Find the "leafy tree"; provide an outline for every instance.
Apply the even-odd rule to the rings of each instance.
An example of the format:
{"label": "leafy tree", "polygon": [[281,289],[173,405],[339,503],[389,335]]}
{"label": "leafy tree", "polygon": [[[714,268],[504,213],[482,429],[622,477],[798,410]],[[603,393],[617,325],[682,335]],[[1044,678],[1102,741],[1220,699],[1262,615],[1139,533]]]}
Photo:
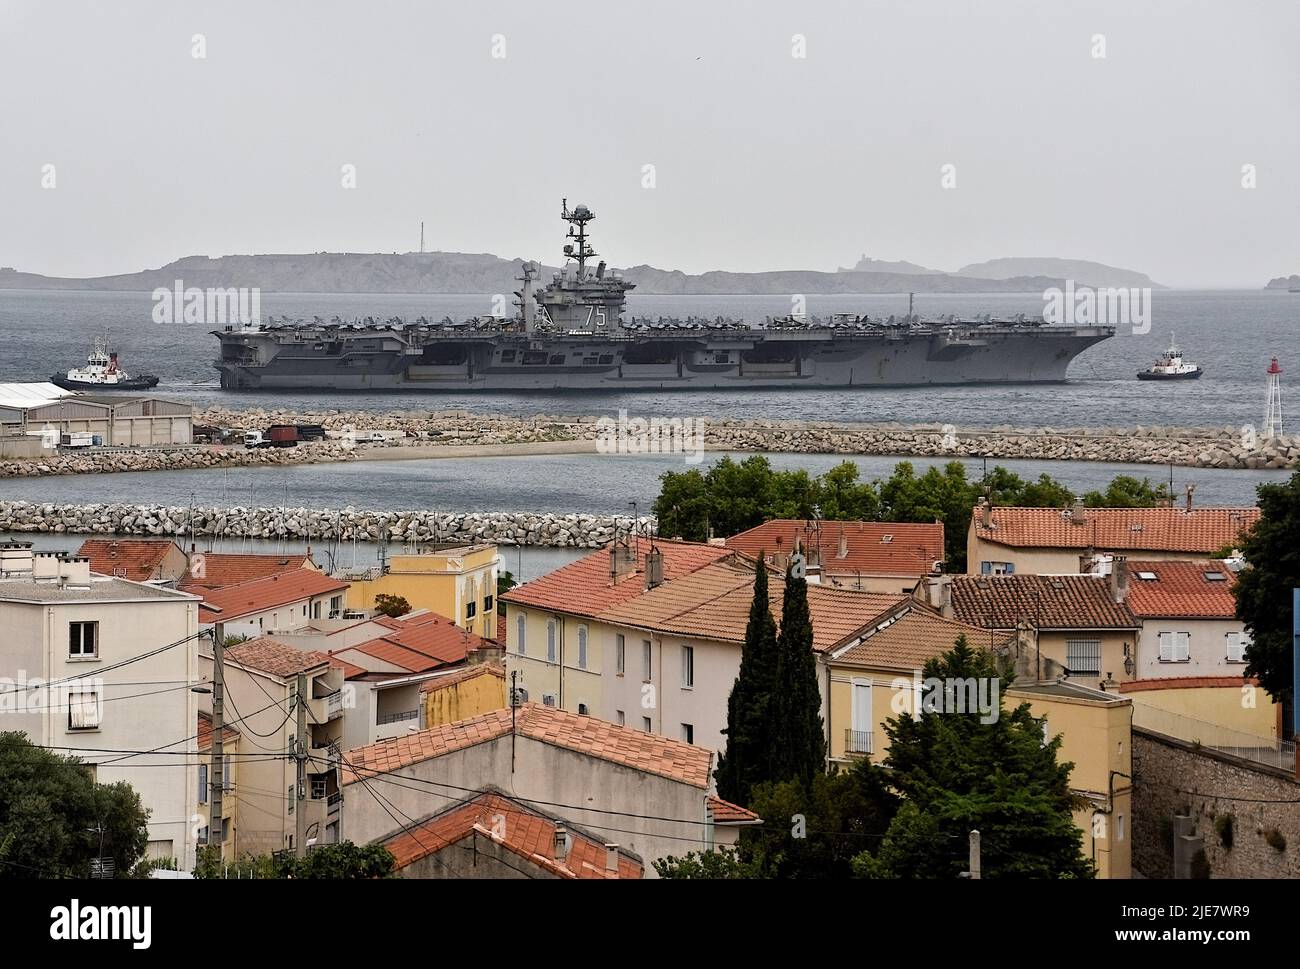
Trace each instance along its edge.
{"label": "leafy tree", "polygon": [[1171,497],[1167,484],[1153,486],[1148,478],[1139,479],[1128,475],[1120,475],[1113,479],[1104,491],[1095,490],[1084,493],[1084,504],[1089,507],[1161,507],[1169,505]]}
{"label": "leafy tree", "polygon": [[943,522],[945,531],[945,557],[950,571],[964,572],[965,566],[967,533],[973,508],[979,496],[979,485],[967,479],[965,465],[958,461],[949,462],[942,470],[933,466],[918,477],[911,462],[903,461],[896,465],[892,476],[880,484],[882,520],[902,522]]}
{"label": "leafy tree", "polygon": [[1255,677],[1273,699],[1293,708],[1292,590],[1300,585],[1300,471],[1285,483],[1260,485],[1256,492],[1261,515],[1242,543],[1241,552],[1249,567],[1238,573],[1233,587],[1237,616],[1245,625],[1252,639],[1246,653],[1246,675]]}
{"label": "leafy tree", "polygon": [[496,600],[498,616],[506,616],[506,604],[500,599],[504,594],[517,586],[518,583],[512,573],[508,571],[503,571],[498,574],[497,583]]}
{"label": "leafy tree", "polygon": [[92,859],[103,855],[114,859],[116,878],[128,878],[146,850],[148,841],[147,822],[149,814],[134,791],[127,783],[97,784],[80,758],[66,757],[32,744],[24,732],[0,732],[0,845],[4,846],[0,877],[89,877]]}
{"label": "leafy tree", "polygon": [[766,778],[771,750],[769,712],[772,694],[776,685],[777,655],[776,625],[770,609],[768,575],[763,556],[759,556],[756,567],[753,598],[747,624],[738,674],[728,699],[728,713],[725,749],[719,759],[716,775],[719,797],[743,805],[748,803],[753,786]]}
{"label": "leafy tree", "polygon": [[194,876],[201,879],[235,878],[288,879],[367,879],[389,877],[396,861],[387,848],[380,844],[357,845],[349,841],[314,847],[301,859],[288,852],[280,852],[270,855],[247,856],[223,865],[217,864],[216,846],[200,848]]}
{"label": "leafy tree", "polygon": [[815,481],[815,493],[822,517],[828,520],[856,520],[873,521],[880,519],[880,499],[874,483],[859,481],[860,470],[857,464],[851,461],[844,461],[824,473]]}
{"label": "leafy tree", "polygon": [[405,597],[380,593],[376,595],[375,602],[377,611],[391,618],[397,618],[410,612],[412,607]]}
{"label": "leafy tree", "polygon": [[753,864],[742,861],[735,849],[722,847],[713,851],[689,852],[682,857],[671,856],[653,861],[653,866],[661,878],[671,879],[722,880],[747,879],[760,877]]}
{"label": "leafy tree", "polygon": [[1073,764],[1057,762],[1060,735],[1044,743],[1043,722],[1033,717],[1027,703],[1009,711],[1001,707],[1002,688],[1010,682],[1001,677],[990,654],[973,650],[962,636],[948,653],[926,662],[924,677],[943,680],[992,679],[998,683],[998,717],[989,724],[980,712],[925,712],[918,719],[906,713],[885,723],[890,747],[882,765],[889,771],[881,780],[903,800],[877,850],[864,851],[852,862],[855,875],[880,878],[954,878],[968,867],[968,832],[981,831],[982,877],[1094,877],[1095,865],[1083,855],[1072,812],[1079,802],[1068,786]]}
{"label": "leafy tree", "polygon": [[807,594],[807,581],[792,562],[785,578],[781,623],[776,648],[775,685],[770,704],[770,763],[767,778],[778,781],[794,780],[805,786],[811,784],[814,777],[825,771],[825,744],[815,657],[813,651],[813,629]]}

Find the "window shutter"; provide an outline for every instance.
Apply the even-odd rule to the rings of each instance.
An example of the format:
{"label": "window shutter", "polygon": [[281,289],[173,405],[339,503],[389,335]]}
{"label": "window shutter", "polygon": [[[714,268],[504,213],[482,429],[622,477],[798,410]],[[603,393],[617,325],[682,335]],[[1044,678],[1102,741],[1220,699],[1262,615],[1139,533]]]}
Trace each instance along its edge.
{"label": "window shutter", "polygon": [[1174,657],[1173,654],[1173,634],[1169,632],[1161,632],[1159,635],[1159,658],[1163,661],[1172,661]]}
{"label": "window shutter", "polygon": [[556,625],[554,620],[549,620],[547,627],[547,658],[548,662],[555,662],[556,658]]}
{"label": "window shutter", "polygon": [[198,770],[198,804],[208,804],[208,765],[204,764],[200,764]]}
{"label": "window shutter", "polygon": [[1176,654],[1175,658],[1179,661],[1185,661],[1189,659],[1190,653],[1190,634],[1186,632],[1180,632],[1175,634],[1176,640]]}
{"label": "window shutter", "polygon": [[526,623],[525,616],[521,615],[517,617],[517,644],[518,654],[522,656],[526,654],[526,644],[525,637]]}

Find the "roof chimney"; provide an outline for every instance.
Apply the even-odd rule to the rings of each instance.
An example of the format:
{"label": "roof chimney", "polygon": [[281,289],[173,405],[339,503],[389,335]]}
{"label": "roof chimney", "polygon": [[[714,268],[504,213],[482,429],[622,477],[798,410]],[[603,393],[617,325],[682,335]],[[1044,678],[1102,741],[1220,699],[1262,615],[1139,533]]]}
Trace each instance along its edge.
{"label": "roof chimney", "polygon": [[646,553],[645,562],[646,588],[651,589],[655,588],[664,582],[663,552],[657,547],[653,547]]}
{"label": "roof chimney", "polygon": [[992,506],[988,497],[984,496],[980,501],[982,526],[986,529],[992,528]]}
{"label": "roof chimney", "polygon": [[29,574],[33,572],[33,561],[32,542],[5,542],[0,545],[0,575]]}
{"label": "roof chimney", "polygon": [[624,577],[635,570],[635,554],[631,546],[623,541],[618,541],[611,545],[609,550],[610,558],[609,574],[611,583],[616,583]]}
{"label": "roof chimney", "polygon": [[1129,574],[1127,557],[1115,554],[1112,558],[1109,582],[1114,601],[1121,604],[1126,598],[1129,585]]}
{"label": "roof chimney", "polygon": [[1085,506],[1083,496],[1076,496],[1073,505],[1071,512],[1071,523],[1078,525],[1086,524],[1087,518],[1086,504]]}
{"label": "roof chimney", "polygon": [[929,576],[926,580],[927,586],[927,599],[930,606],[946,618],[951,618],[953,614],[952,595],[952,578],[948,575]]}
{"label": "roof chimney", "polygon": [[59,552],[42,551],[34,553],[32,574],[33,580],[44,580],[57,579],[60,573]]}
{"label": "roof chimney", "polygon": [[838,541],[837,554],[837,558],[842,559],[846,558],[848,554],[848,544],[846,534],[841,525]]}
{"label": "roof chimney", "polygon": [[618,873],[618,844],[605,844],[606,854],[606,872],[613,877],[617,877]]}
{"label": "roof chimney", "polygon": [[1185,487],[1185,509],[1189,514],[1193,509],[1193,496],[1196,486],[1194,483],[1188,483]]}
{"label": "roof chimney", "polygon": [[565,862],[567,858],[569,850],[569,843],[567,829],[563,824],[556,824],[554,831],[554,856],[557,861],[561,862]]}

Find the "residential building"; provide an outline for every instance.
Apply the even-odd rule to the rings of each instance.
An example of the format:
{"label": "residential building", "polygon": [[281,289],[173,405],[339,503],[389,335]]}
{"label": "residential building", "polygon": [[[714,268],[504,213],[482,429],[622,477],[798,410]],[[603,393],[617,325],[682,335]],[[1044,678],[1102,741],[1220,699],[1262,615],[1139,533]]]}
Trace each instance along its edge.
{"label": "residential building", "polygon": [[1024,623],[1031,629],[1040,658],[1057,663],[1072,680],[1094,686],[1112,686],[1137,676],[1135,650],[1141,624],[1126,604],[1125,573],[1119,571],[1109,576],[1015,574],[943,577],[929,580],[917,595],[947,617],[997,633],[1012,634]]}
{"label": "residential building", "polygon": [[[345,730],[343,676],[324,653],[306,652],[264,636],[224,649],[225,716],[239,729],[248,746],[240,745],[234,795],[238,802],[233,836],[241,855],[295,849],[296,811],[307,812],[307,838],[322,843],[337,841],[340,804],[337,767]],[[298,794],[294,753],[298,749],[297,710],[300,674],[304,677],[307,731],[302,750],[309,756],[305,789]],[[213,662],[210,644],[199,651],[205,677],[211,680]],[[211,714],[211,695],[203,696],[204,711]]]}
{"label": "residential building", "polygon": [[830,698],[826,725],[828,754],[832,765],[847,765],[866,755],[878,764],[888,753],[888,738],[884,729],[885,722],[904,712],[917,715],[925,664],[951,650],[962,635],[973,649],[1003,649],[1009,637],[938,615],[908,601],[827,654],[824,691]]}
{"label": "residential building", "polygon": [[486,543],[428,548],[417,552],[391,555],[382,565],[367,569],[340,572],[339,576],[351,583],[345,602],[349,610],[364,611],[374,610],[376,597],[381,594],[405,598],[413,609],[424,609],[454,619],[458,625],[484,638],[496,637],[496,601],[499,561],[497,546]]}
{"label": "residential building", "polygon": [[[728,697],[737,675],[754,584],[753,564],[735,552],[720,546],[639,539],[636,559],[630,546],[616,544],[507,593],[507,670],[518,671],[520,684],[534,701],[718,750],[723,747]],[[821,658],[902,601],[904,597],[809,584],[808,591],[816,654]],[[784,587],[782,575],[769,575],[769,604],[779,624]]]}
{"label": "residential building", "polygon": [[425,729],[476,717],[506,707],[508,702],[505,667],[503,663],[489,662],[446,672],[435,672],[419,684],[421,710],[420,728]]}
{"label": "residential building", "polygon": [[219,588],[204,591],[200,621],[206,625],[222,622],[225,636],[255,636],[300,628],[313,620],[341,614],[348,584],[313,569],[296,569]]}
{"label": "residential building", "polygon": [[[237,858],[240,853],[237,836],[239,799],[237,795],[241,765],[241,735],[235,727],[229,724],[223,724],[222,736],[223,754],[221,841],[223,859]],[[213,720],[211,712],[200,710],[197,718],[198,778],[197,795],[199,816],[204,820],[198,832],[198,845],[212,844],[210,829],[212,795],[215,782],[212,764]]]}
{"label": "residential building", "polygon": [[1077,502],[1072,509],[991,506],[986,502],[974,507],[968,534],[967,571],[972,574],[1059,574],[1080,572],[1080,558],[1098,553],[1122,554],[1134,559],[1204,559],[1241,545],[1242,533],[1250,529],[1259,518],[1258,507],[1150,508],[1089,508]]}
{"label": "residential building", "polygon": [[655,860],[735,843],[742,825],[759,821],[753,813],[718,799],[713,785],[714,753],[708,749],[531,702],[394,738],[343,755],[343,838],[359,843],[390,840],[396,827],[416,824],[490,788],[506,790],[526,808],[561,816],[578,831],[587,831],[642,859],[648,878]]}
{"label": "residential building", "polygon": [[725,545],[752,558],[764,553],[774,569],[784,570],[790,554],[797,549],[805,555],[809,581],[866,591],[896,594],[910,592],[920,578],[943,571],[944,549],[944,528],[942,523],[887,523],[856,521],[809,521],[775,519],[726,539]]}
{"label": "residential building", "polygon": [[75,555],[89,559],[91,572],[136,581],[175,585],[187,576],[189,564],[185,552],[174,541],[161,539],[99,538],[85,540]]}
{"label": "residential building", "polygon": [[179,586],[186,591],[207,591],[245,583],[284,573],[295,574],[301,570],[320,571],[313,559],[310,547],[300,553],[240,553],[199,551],[192,544],[189,555],[190,561]]}
{"label": "residential building", "polygon": [[414,825],[407,825],[382,842],[394,856],[396,873],[403,878],[444,878],[641,879],[645,867],[636,855],[570,823],[493,789],[463,803],[454,803]]}
{"label": "residential building", "polygon": [[1119,692],[1133,702],[1135,725],[1184,741],[1285,765],[1294,763],[1294,758],[1259,756],[1268,751],[1283,751],[1286,734],[1282,705],[1274,701],[1253,678],[1226,676],[1180,676],[1165,678],[1146,678],[1120,683]]}
{"label": "residential building", "polygon": [[33,553],[30,542],[0,543],[0,629],[4,629],[0,661],[0,711],[7,712],[5,729],[25,732],[33,743],[81,758],[97,782],[130,784],[149,810],[148,853],[153,858],[174,858],[184,869],[193,867],[195,844],[191,826],[196,809],[198,778],[194,737],[199,699],[191,690],[201,679],[195,642],[199,635],[199,598],[149,584],[92,573],[88,558],[49,552]]}

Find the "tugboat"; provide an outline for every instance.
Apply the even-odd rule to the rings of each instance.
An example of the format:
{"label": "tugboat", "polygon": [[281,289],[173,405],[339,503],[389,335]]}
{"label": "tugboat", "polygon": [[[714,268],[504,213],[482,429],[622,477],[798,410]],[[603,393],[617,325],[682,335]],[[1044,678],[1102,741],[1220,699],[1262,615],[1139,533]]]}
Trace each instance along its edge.
{"label": "tugboat", "polygon": [[52,375],[51,382],[62,388],[70,390],[110,391],[123,390],[142,390],[152,388],[158,384],[160,378],[150,375],[131,376],[118,367],[118,353],[107,350],[103,340],[97,339],[87,358],[87,365],[83,368],[73,368],[62,374]]}
{"label": "tugboat", "polygon": [[1169,348],[1160,356],[1152,367],[1137,373],[1138,380],[1178,380],[1199,378],[1204,371],[1197,365],[1184,362],[1182,352],[1177,346],[1171,332],[1171,343]]}

